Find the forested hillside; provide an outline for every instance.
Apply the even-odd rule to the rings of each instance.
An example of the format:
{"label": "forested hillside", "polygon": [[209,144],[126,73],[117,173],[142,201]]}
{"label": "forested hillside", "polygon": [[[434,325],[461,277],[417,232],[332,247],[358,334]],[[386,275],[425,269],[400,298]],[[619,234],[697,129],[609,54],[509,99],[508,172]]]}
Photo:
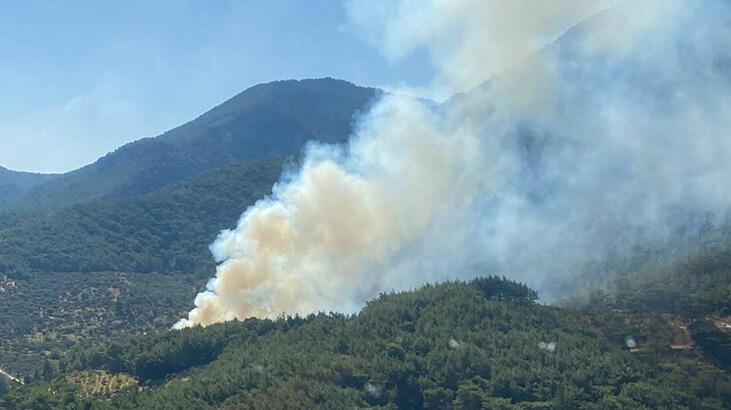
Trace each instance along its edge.
{"label": "forested hillside", "polygon": [[[731,253],[728,247],[707,249],[670,264],[657,263],[639,272],[617,271],[599,289],[579,289],[589,298],[575,301],[565,310],[534,305],[535,293],[519,285],[493,278],[466,284],[448,284],[381,298],[355,318],[327,315],[269,321],[254,320],[176,332],[166,330],[183,313],[214,267],[206,246],[220,229],[232,226],[241,210],[269,193],[287,159],[247,162],[213,171],[141,197],[81,204],[34,219],[4,213],[0,233],[7,251],[0,260],[8,261],[0,289],[2,365],[34,383],[3,398],[7,408],[43,408],[82,402],[100,408],[108,405],[132,408],[189,399],[201,406],[257,406],[262,408],[304,402],[316,406],[326,402],[362,406],[433,406],[469,402],[506,408],[561,408],[568,403],[586,408],[634,408],[643,402],[648,408],[726,408],[731,394],[728,377],[731,337],[729,332]],[[679,356],[668,346],[678,342],[681,327],[694,346]],[[485,362],[488,373],[474,373],[469,364],[476,360]],[[640,350],[628,354],[626,340],[630,334]],[[460,359],[456,346],[472,346],[468,357]],[[564,361],[535,361],[565,354]],[[277,376],[264,377],[259,366]],[[556,352],[548,352],[550,342],[556,342]],[[519,371],[530,362],[531,372]]]}
{"label": "forested hillside", "polygon": [[628,352],[624,341],[611,338],[588,315],[534,304],[535,293],[521,285],[491,276],[468,283],[449,283],[425,287],[417,291],[383,295],[355,316],[324,314],[268,320],[254,319],[106,343],[93,349],[77,349],[48,363],[45,382],[13,390],[0,399],[4,409],[81,408],[394,408],[433,408],[548,409],[651,409],[690,408],[723,409],[731,405],[731,379],[715,366],[664,353],[652,358]]}
{"label": "forested hillside", "polygon": [[4,214],[0,222],[0,261],[0,365],[24,376],[32,374],[52,352],[63,351],[81,341],[93,342],[125,334],[167,329],[189,309],[192,298],[205,284],[204,278],[210,276],[215,266],[207,246],[220,230],[235,225],[241,211],[269,193],[288,160],[274,159],[241,163],[210,172],[141,197],[81,204],[43,216],[33,217]]}
{"label": "forested hillside", "polygon": [[58,177],[53,182],[37,186],[19,200],[7,205],[10,209],[24,211],[52,210],[101,198],[137,196],[216,168],[244,161],[299,154],[306,142],[313,140],[329,143],[344,142],[350,136],[355,117],[379,95],[380,91],[372,88],[359,87],[344,81],[327,78],[323,79],[279,81],[252,87],[195,119],[156,138],[147,138],[126,145],[85,167]]}
{"label": "forested hillside", "polygon": [[[668,343],[676,345],[676,349],[684,351],[695,351],[719,367],[731,372],[731,247],[725,246],[701,251],[670,264],[656,266],[637,272],[622,273],[611,279],[607,287],[587,289],[589,297],[584,300],[575,300],[571,306],[590,312],[620,339],[624,337],[621,330],[631,324],[638,336],[639,348],[663,343],[666,349]],[[663,338],[657,329],[664,325],[672,330]],[[620,316],[625,325],[616,326]]]}
{"label": "forested hillside", "polygon": [[80,344],[89,345],[105,340],[146,332],[165,331],[188,310],[190,301],[205,284],[203,280],[186,275],[173,276],[154,273],[112,272],[68,273],[46,273],[16,281],[0,274],[0,367],[17,377],[31,379],[34,373],[42,372],[46,360],[60,357],[65,351]]}
{"label": "forested hillside", "polygon": [[272,185],[281,175],[284,159],[274,159],[241,163],[210,172],[141,197],[92,202],[78,205],[36,217],[14,217],[8,214],[3,217],[6,227],[0,221],[0,274],[6,274],[12,278],[20,279],[37,272],[90,272],[111,271],[209,274],[214,265],[207,248],[220,230],[233,226],[243,210],[271,192]]}
{"label": "forested hillside", "polygon": [[[0,12],[0,85],[0,147],[2,162],[39,170],[64,168],[72,171],[50,176],[0,168],[0,410],[91,409],[267,409],[731,410],[731,1],[495,1],[331,0],[291,2],[74,2],[17,2]],[[386,91],[332,78],[310,78],[328,73],[365,84],[381,84]],[[198,110],[171,129],[170,119]],[[264,79],[295,78],[242,88]]]}
{"label": "forested hillside", "polygon": [[[215,266],[207,248],[221,229],[232,227],[243,210],[270,193],[287,160],[275,158],[277,154],[298,154],[308,139],[340,143],[350,134],[355,114],[375,96],[377,91],[330,79],[280,82],[253,87],[198,118],[158,138],[133,143],[83,169],[59,177],[32,193],[14,210],[0,214],[0,364],[19,375],[30,376],[48,358],[81,341],[94,342],[110,337],[169,328],[185,311]],[[2,171],[2,181],[29,188],[51,177]],[[5,190],[6,198],[17,199],[16,191]],[[240,161],[247,158],[265,158],[257,161]],[[185,181],[157,189],[181,179]],[[216,169],[188,178],[211,168]]]}
{"label": "forested hillside", "polygon": [[731,248],[728,245],[701,251],[669,264],[656,265],[640,271],[620,273],[611,279],[606,287],[592,289],[587,300],[579,303],[598,311],[619,308],[636,312],[648,311],[684,315],[690,317],[701,317],[712,314],[731,315]]}
{"label": "forested hillside", "polygon": [[0,214],[0,366],[26,378],[39,369],[44,360],[80,342],[92,343],[111,337],[168,329],[188,309],[195,292],[200,291],[215,268],[208,247],[220,230],[234,226],[241,213],[254,202],[267,196],[288,161],[296,158],[307,141],[342,142],[349,136],[358,113],[377,96],[378,91],[331,79],[276,82],[252,87],[202,116],[159,137],[132,143],[80,170],[56,177],[48,186],[41,183],[49,177],[0,171],[1,182],[40,186],[11,209]]}
{"label": "forested hillside", "polygon": [[53,178],[55,175],[51,175],[22,172],[17,172],[9,170],[0,166],[0,210],[9,203],[23,196],[34,187]]}

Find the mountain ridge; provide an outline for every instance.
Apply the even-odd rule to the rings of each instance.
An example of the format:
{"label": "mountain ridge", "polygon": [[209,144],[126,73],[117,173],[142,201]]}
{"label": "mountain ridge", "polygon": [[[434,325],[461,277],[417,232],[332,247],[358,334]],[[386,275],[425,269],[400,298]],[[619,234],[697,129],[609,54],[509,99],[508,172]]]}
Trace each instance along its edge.
{"label": "mountain ridge", "polygon": [[0,166],[0,209],[2,209],[3,205],[23,196],[34,187],[56,177],[56,174],[47,174],[27,172],[16,171]]}
{"label": "mountain ridge", "polygon": [[242,161],[298,154],[308,141],[314,140],[326,143],[342,143],[350,136],[356,116],[371,104],[383,92],[374,88],[360,87],[343,80],[324,79],[286,80],[257,85],[246,90],[206,112],[195,119],[155,137],[144,138],[124,145],[93,163],[55,178],[54,183],[42,183],[33,187],[21,198],[17,197],[3,209],[28,212],[53,210],[101,198],[135,196],[150,192],[209,170]]}

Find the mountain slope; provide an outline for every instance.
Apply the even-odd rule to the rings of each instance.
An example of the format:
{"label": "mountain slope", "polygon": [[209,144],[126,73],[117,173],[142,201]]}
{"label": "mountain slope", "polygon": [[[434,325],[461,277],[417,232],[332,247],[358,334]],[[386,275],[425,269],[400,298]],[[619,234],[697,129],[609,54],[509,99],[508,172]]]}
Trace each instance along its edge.
{"label": "mountain slope", "polygon": [[344,81],[327,78],[325,79],[279,81],[252,87],[188,123],[167,132],[155,138],[147,138],[126,145],[107,155],[90,165],[58,177],[53,182],[35,187],[26,196],[12,204],[12,209],[28,211],[59,209],[67,206],[100,198],[134,196],[146,193],[212,169],[246,160],[252,160],[299,153],[307,141],[314,140],[330,143],[344,142],[351,133],[354,117],[379,95],[380,90],[360,87]]}
{"label": "mountain slope", "polygon": [[274,183],[281,175],[284,159],[245,162],[211,171],[165,188],[139,197],[94,202],[76,205],[38,217],[19,219],[4,229],[0,226],[0,275],[7,274],[14,278],[23,278],[30,272],[97,272],[104,271],[197,273],[204,276],[210,275],[214,266],[208,247],[220,230],[234,226],[241,213],[250,205],[269,194]]}
{"label": "mountain slope", "polygon": [[77,349],[45,366],[49,371],[39,377],[53,380],[15,389],[0,399],[3,408],[355,408],[576,409],[727,408],[731,403],[729,375],[710,365],[671,357],[661,357],[661,367],[627,351],[623,342],[609,339],[581,314],[534,304],[531,300],[535,294],[523,286],[493,276],[468,283],[457,282],[425,287],[417,291],[384,295],[369,304],[356,316],[325,314],[267,320],[252,319],[107,343],[87,350]]}
{"label": "mountain slope", "polygon": [[63,351],[80,341],[95,342],[110,337],[167,329],[190,309],[190,303],[215,268],[208,247],[220,230],[234,226],[241,212],[256,201],[270,193],[273,183],[278,179],[286,160],[274,159],[247,162],[217,169],[142,196],[80,204],[39,217],[18,216],[4,229],[0,226],[0,366],[27,377],[50,351]]}
{"label": "mountain slope", "polygon": [[34,187],[47,181],[56,176],[53,175],[42,174],[12,171],[0,166],[0,210],[8,203],[23,196]]}

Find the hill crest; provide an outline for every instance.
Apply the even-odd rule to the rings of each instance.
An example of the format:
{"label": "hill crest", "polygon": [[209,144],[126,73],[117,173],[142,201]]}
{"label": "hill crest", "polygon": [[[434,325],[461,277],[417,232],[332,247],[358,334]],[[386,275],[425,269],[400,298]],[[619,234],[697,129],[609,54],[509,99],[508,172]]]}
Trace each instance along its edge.
{"label": "hill crest", "polygon": [[345,80],[325,79],[289,80],[256,85],[242,92],[191,121],[155,137],[142,139],[129,143],[102,157],[94,163],[57,177],[52,183],[35,186],[22,197],[6,205],[5,209],[24,211],[47,211],[102,198],[137,196],[166,186],[210,170],[242,161],[298,154],[308,141],[317,140],[326,143],[340,143],[346,141],[352,131],[354,118],[380,95],[381,90],[356,86]]}

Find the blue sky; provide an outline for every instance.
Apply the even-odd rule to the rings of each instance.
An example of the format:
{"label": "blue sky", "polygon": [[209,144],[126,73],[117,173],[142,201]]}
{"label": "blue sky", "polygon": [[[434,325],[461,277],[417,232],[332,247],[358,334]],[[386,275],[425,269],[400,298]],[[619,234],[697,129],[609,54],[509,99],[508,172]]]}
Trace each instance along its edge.
{"label": "blue sky", "polygon": [[11,169],[47,172],[62,172],[77,168],[129,141],[155,135],[191,119],[252,85],[279,79],[333,76],[363,85],[403,85],[415,87],[427,85],[432,75],[425,55],[416,54],[397,62],[388,62],[347,27],[343,5],[337,0],[201,1],[134,0],[118,1],[3,1],[0,22],[0,165]]}

